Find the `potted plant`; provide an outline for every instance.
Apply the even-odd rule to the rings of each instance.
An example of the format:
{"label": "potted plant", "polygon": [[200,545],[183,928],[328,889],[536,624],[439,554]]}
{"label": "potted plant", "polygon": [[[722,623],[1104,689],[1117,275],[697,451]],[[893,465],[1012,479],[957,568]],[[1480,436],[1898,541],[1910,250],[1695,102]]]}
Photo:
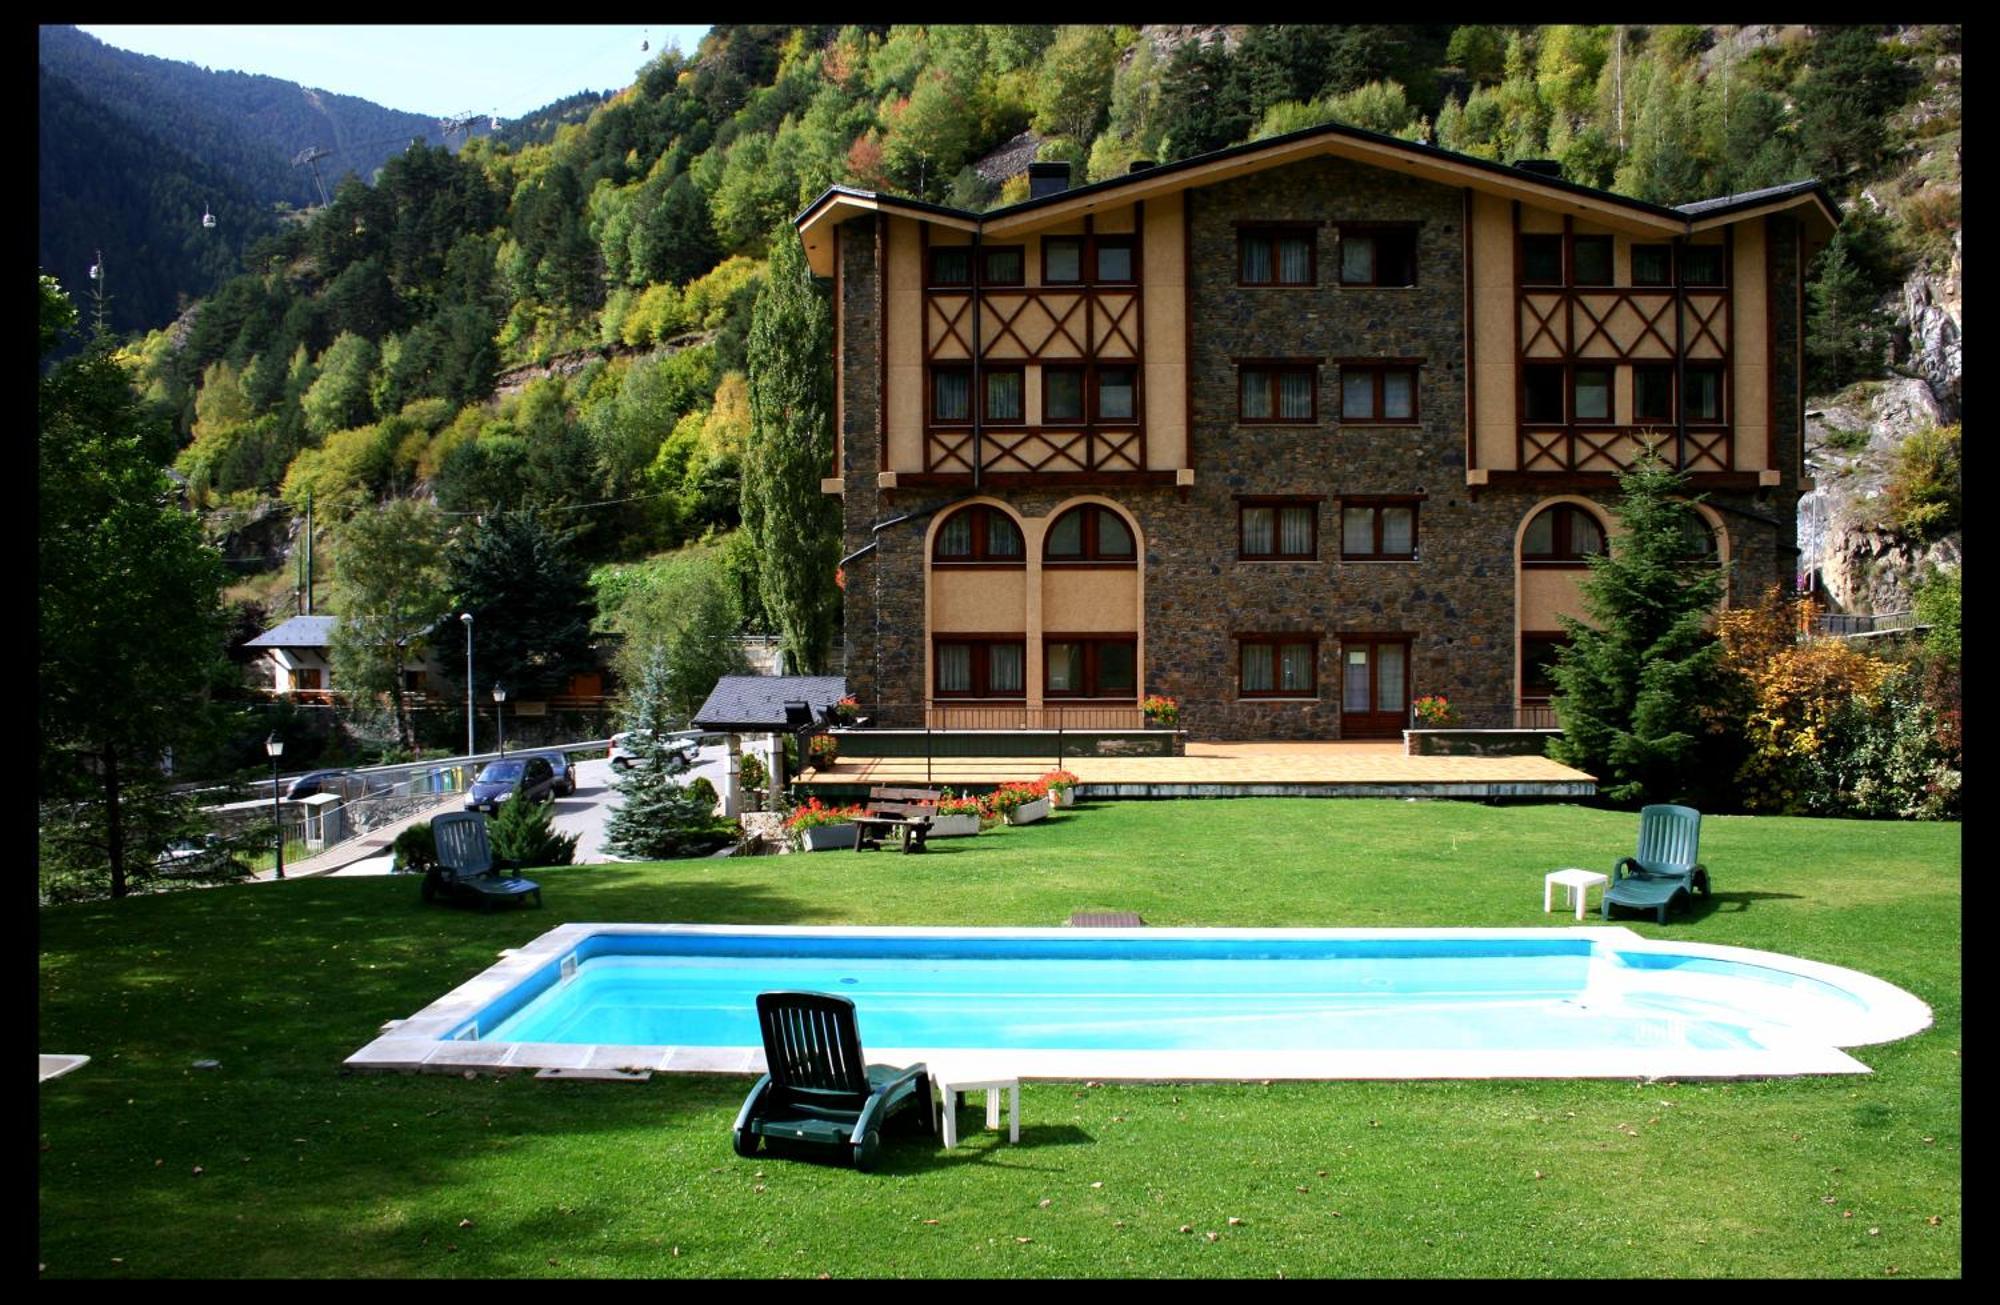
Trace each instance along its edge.
{"label": "potted plant", "polygon": [[808,746],[808,751],[811,762],[817,768],[831,768],[838,756],[839,750],[838,740],[832,735],[823,733],[812,737]]}
{"label": "potted plant", "polygon": [[844,725],[851,725],[858,719],[859,707],[857,699],[851,695],[841,699],[830,708],[830,715],[837,721]]}
{"label": "potted plant", "polygon": [[855,817],[866,813],[862,806],[829,807],[814,796],[803,806],[796,808],[785,822],[787,836],[794,846],[804,851],[854,849],[857,841],[857,827],[852,823]]}
{"label": "potted plant", "polygon": [[948,788],[942,799],[937,803],[927,838],[959,837],[976,835],[981,829],[983,809],[980,799],[970,796],[954,796]]}
{"label": "potted plant", "polygon": [[1427,728],[1447,728],[1459,724],[1458,714],[1444,695],[1427,695],[1416,699],[1412,704],[1412,712],[1417,726]]}
{"label": "potted plant", "polygon": [[738,772],[739,784],[749,797],[748,810],[762,810],[769,781],[769,775],[761,759],[753,753],[745,753],[741,758]]}
{"label": "potted plant", "polygon": [[1177,727],[1179,715],[1179,706],[1177,698],[1161,695],[1150,695],[1142,701],[1141,707],[1149,727],[1163,729],[1172,729]]}
{"label": "potted plant", "polygon": [[1074,805],[1074,790],[1079,781],[1077,776],[1065,769],[1057,769],[1044,774],[1039,781],[1050,795],[1056,808],[1065,809]]}
{"label": "potted plant", "polygon": [[989,798],[990,807],[1010,824],[1021,825],[1043,820],[1049,814],[1050,806],[1046,788],[1038,781],[1033,783],[1012,782],[1001,785]]}

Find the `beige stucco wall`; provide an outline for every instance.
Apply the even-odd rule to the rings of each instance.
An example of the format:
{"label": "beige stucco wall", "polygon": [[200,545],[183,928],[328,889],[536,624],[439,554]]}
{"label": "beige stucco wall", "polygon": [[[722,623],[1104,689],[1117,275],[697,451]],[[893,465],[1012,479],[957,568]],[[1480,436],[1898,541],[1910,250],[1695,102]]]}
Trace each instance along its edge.
{"label": "beige stucco wall", "polygon": [[924,357],[921,325],[922,299],[921,245],[918,223],[908,218],[890,218],[888,234],[887,311],[887,466],[894,471],[922,471],[922,423],[924,395]]}
{"label": "beige stucco wall", "polygon": [[1585,616],[1579,585],[1588,574],[1585,570],[1548,567],[1523,567],[1521,575],[1521,604],[1517,629],[1521,631],[1553,631],[1561,628],[1557,615],[1566,615],[1581,619]]}
{"label": "beige stucco wall", "polygon": [[1042,569],[1042,629],[1070,633],[1121,633],[1134,631],[1137,615],[1138,578],[1136,569],[1108,570],[1057,567]]}
{"label": "beige stucco wall", "polygon": [[943,570],[931,572],[931,627],[934,632],[1005,632],[1026,630],[1026,569],[997,569]]}
{"label": "beige stucco wall", "polygon": [[1514,310],[1513,247],[1510,203],[1501,197],[1474,192],[1472,232],[1473,294],[1473,355],[1477,464],[1482,469],[1511,469],[1516,465],[1514,340],[1512,314]]}
{"label": "beige stucco wall", "polygon": [[1761,470],[1772,467],[1769,421],[1768,292],[1765,225],[1760,222],[1745,222],[1735,226],[1733,279],[1734,353],[1732,368],[1732,410],[1736,439],[1733,464],[1735,470]]}
{"label": "beige stucco wall", "polygon": [[1178,194],[1153,200],[1146,205],[1142,257],[1145,366],[1144,391],[1148,469],[1159,470],[1189,466],[1186,415],[1186,282],[1183,196]]}

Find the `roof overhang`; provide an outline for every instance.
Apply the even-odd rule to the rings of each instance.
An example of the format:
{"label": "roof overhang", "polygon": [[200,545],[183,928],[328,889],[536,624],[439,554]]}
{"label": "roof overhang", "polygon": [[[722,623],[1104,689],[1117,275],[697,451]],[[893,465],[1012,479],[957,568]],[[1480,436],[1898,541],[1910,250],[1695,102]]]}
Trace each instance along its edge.
{"label": "roof overhang", "polygon": [[980,222],[977,216],[900,197],[836,186],[824,192],[794,220],[804,242],[810,266],[817,277],[833,276],[833,229],[846,220],[879,212],[895,212],[947,227],[969,231],[979,230]]}
{"label": "roof overhang", "polygon": [[1830,239],[1840,224],[1840,214],[1820,188],[1795,195],[1776,198],[1766,202],[1704,214],[1690,220],[1689,229],[1690,234],[1715,229],[1753,219],[1794,212],[1804,223],[1808,242],[1821,245]]}

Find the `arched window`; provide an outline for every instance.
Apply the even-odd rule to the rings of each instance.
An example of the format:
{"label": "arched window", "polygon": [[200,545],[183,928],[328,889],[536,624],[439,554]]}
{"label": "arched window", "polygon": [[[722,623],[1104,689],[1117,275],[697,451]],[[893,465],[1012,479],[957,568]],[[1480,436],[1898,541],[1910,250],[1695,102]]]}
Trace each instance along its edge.
{"label": "arched window", "polygon": [[1604,530],[1597,518],[1587,510],[1574,504],[1558,503],[1543,510],[1530,521],[1522,541],[1522,559],[1527,563],[1582,564],[1586,558],[1606,551]]}
{"label": "arched window", "polygon": [[1024,542],[1019,528],[1008,514],[996,508],[975,504],[956,511],[941,524],[934,539],[933,558],[934,563],[1021,566],[1025,564]]}
{"label": "arched window", "polygon": [[1045,564],[1085,563],[1097,565],[1136,565],[1136,544],[1131,528],[1120,514],[1113,510],[1096,504],[1084,504],[1066,511],[1052,523],[1045,537]]}

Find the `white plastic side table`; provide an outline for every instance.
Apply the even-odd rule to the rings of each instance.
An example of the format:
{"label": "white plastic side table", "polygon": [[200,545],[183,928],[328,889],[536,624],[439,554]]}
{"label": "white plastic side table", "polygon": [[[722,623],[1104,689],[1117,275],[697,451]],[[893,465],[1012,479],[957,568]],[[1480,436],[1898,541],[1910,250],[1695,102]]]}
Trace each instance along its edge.
{"label": "white plastic side table", "polygon": [[956,1093],[984,1089],[987,1095],[987,1128],[999,1128],[1000,1093],[1003,1088],[1009,1092],[1009,1142],[1018,1144],[1019,1138],[1019,1077],[980,1069],[939,1071],[932,1069],[932,1081],[940,1093],[941,1129],[944,1145],[948,1149],[955,1147],[958,1140],[956,1114],[954,1106]]}
{"label": "white plastic side table", "polygon": [[1545,876],[1544,895],[1544,914],[1552,910],[1553,888],[1558,884],[1564,885],[1566,906],[1573,904],[1578,922],[1584,918],[1588,888],[1595,886],[1608,885],[1609,879],[1607,875],[1579,868],[1565,868],[1550,872]]}

